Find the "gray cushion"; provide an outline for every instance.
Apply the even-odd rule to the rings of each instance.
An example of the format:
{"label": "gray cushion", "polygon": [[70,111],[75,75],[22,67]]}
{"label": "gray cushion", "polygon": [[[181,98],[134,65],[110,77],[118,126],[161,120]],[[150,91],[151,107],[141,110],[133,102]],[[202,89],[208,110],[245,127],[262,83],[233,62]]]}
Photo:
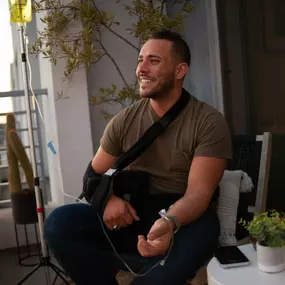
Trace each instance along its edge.
{"label": "gray cushion", "polygon": [[217,214],[220,221],[221,232],[219,239],[219,244],[222,246],[235,245],[237,244],[237,240],[235,236],[237,218],[237,214],[239,199],[240,192],[247,192],[251,191],[252,187],[252,182],[250,178],[247,174],[240,170],[230,171],[226,170],[219,184],[220,188],[220,193],[217,205]]}

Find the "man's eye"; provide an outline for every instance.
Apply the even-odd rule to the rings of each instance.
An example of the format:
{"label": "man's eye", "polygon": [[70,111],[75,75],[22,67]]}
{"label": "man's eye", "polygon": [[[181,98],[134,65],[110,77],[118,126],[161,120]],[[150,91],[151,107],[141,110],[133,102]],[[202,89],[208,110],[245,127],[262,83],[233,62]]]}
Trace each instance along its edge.
{"label": "man's eye", "polygon": [[152,59],[151,62],[153,64],[158,64],[160,61],[156,59]]}

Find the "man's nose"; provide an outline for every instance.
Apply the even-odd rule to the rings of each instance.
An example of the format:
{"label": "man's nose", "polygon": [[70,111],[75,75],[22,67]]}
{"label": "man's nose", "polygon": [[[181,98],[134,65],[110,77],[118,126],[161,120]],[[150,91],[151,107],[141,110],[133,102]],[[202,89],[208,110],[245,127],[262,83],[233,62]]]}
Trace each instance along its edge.
{"label": "man's nose", "polygon": [[148,63],[146,61],[142,61],[138,66],[138,70],[137,68],[139,74],[142,73],[144,74],[149,72]]}

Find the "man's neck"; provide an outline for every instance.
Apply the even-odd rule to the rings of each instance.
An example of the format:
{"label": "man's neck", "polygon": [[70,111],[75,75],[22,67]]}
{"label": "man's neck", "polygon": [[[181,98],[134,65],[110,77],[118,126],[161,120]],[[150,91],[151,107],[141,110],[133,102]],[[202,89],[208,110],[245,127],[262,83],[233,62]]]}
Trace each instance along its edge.
{"label": "man's neck", "polygon": [[163,98],[155,99],[150,99],[151,105],[156,114],[160,117],[162,117],[176,102],[180,97],[182,92],[182,88],[181,88],[179,89],[178,89],[170,91],[168,95]]}

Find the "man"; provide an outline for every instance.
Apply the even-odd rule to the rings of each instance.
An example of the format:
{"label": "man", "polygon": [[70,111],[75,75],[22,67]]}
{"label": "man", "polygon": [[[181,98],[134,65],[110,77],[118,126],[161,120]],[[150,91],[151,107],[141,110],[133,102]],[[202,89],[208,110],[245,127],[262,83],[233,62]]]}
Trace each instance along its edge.
{"label": "man", "polygon": [[[131,165],[129,169],[147,171],[151,176],[149,192],[146,199],[140,202],[140,211],[124,200],[112,195],[106,205],[103,217],[106,232],[125,261],[132,267],[131,254],[141,258],[143,269],[149,268],[165,257],[170,246],[173,232],[180,228],[174,236],[174,243],[168,258],[163,266],[158,265],[146,275],[137,277],[131,284],[164,285],[179,285],[194,277],[197,271],[211,255],[217,243],[219,232],[219,223],[215,213],[210,206],[216,188],[223,174],[227,159],[231,157],[231,149],[230,136],[227,125],[222,115],[213,108],[191,96],[187,105],[159,138]],[[190,52],[186,43],[178,34],[165,30],[155,33],[143,46],[139,55],[136,73],[139,84],[140,100],[117,115],[109,122],[105,130],[98,150],[92,161],[93,171],[103,174],[113,166],[119,156],[131,147],[153,123],[161,117],[181,97],[183,81],[190,65]],[[45,235],[54,255],[77,285],[106,284],[117,284],[114,277],[121,263],[111,247],[102,229],[100,221],[89,205],[73,204],[60,207],[52,212],[45,223]],[[163,206],[166,210],[169,221],[159,217],[158,212]],[[138,230],[140,223],[149,225],[147,232]]]}

